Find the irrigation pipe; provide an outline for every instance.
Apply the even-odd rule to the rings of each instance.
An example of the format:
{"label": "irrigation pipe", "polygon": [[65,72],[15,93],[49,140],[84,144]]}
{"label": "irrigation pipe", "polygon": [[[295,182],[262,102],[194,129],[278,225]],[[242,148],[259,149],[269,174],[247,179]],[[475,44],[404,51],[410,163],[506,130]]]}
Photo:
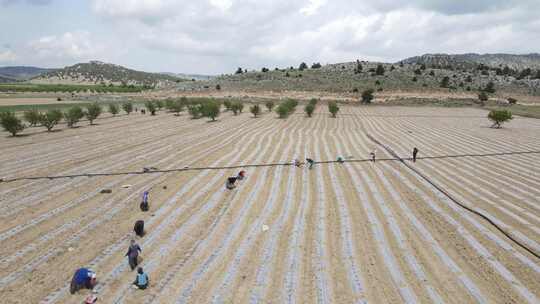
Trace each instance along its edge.
{"label": "irrigation pipe", "polygon": [[[135,171],[113,172],[91,173],[84,173],[68,175],[46,176],[28,176],[0,179],[0,183],[7,183],[24,180],[35,180],[48,179],[48,180],[59,179],[85,177],[99,177],[110,176],[133,175],[171,173],[190,171],[217,170],[252,168],[266,167],[287,166],[292,166],[295,164],[291,162],[287,162],[283,163],[248,164],[242,164],[230,166],[200,167],[192,167],[176,168],[164,170]],[[524,154],[540,154],[540,151],[518,151],[516,152],[506,152],[482,154],[463,154],[451,155],[431,156],[417,157],[417,159],[440,159],[451,158],[474,157],[489,157]],[[371,159],[344,159],[343,161],[333,160],[319,161],[315,161],[314,164],[351,163],[371,162]],[[382,161],[399,161],[404,163],[404,159],[389,151],[394,158],[380,158],[376,160],[377,162]],[[377,141],[377,143],[386,149],[386,147]],[[370,140],[375,140],[369,134]],[[299,164],[305,165],[305,161]],[[411,170],[415,170],[412,166]],[[409,160],[411,158],[405,158]]]}
{"label": "irrigation pipe", "polygon": [[[375,143],[385,149],[389,153],[397,159],[404,165],[415,173],[431,185],[437,190],[443,194],[454,203],[466,210],[480,217],[486,221],[490,224],[514,243],[540,260],[540,255],[530,248],[524,244],[517,240],[488,217],[476,210],[472,208],[467,206],[459,201],[441,187],[435,183],[422,173],[418,170],[406,162],[401,158],[390,148],[380,142],[369,134],[366,133],[366,136]],[[499,155],[518,154],[524,154],[528,152],[506,152],[508,153],[497,154]],[[438,158],[436,157],[423,157],[426,158]],[[527,153],[539,153],[531,151]],[[487,155],[492,156],[493,154]]]}

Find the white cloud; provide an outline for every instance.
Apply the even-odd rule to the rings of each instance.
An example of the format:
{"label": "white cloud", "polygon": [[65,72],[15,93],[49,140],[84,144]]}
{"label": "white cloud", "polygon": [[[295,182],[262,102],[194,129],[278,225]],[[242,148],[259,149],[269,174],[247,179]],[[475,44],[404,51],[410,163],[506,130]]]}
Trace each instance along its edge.
{"label": "white cloud", "polygon": [[105,47],[102,45],[92,40],[90,33],[83,31],[76,31],[74,32],[69,32],[59,35],[45,36],[33,41],[29,43],[29,48],[38,56],[42,58],[63,58],[79,60],[87,60],[94,59],[104,51]]}
{"label": "white cloud", "polygon": [[5,63],[10,63],[16,61],[18,57],[17,57],[13,51],[9,50],[3,50],[5,51],[0,51],[0,62]]}
{"label": "white cloud", "polygon": [[[540,50],[540,42],[537,38],[540,27],[536,12],[540,10],[540,0],[412,0],[408,1],[396,0],[332,0],[200,0],[91,0],[87,18],[94,18],[101,32],[94,32],[91,23],[85,32],[70,31],[59,35],[44,35],[26,46],[33,52],[29,57],[41,58],[43,62],[54,59],[58,62],[113,58],[115,62],[152,70],[171,70],[187,72],[205,72],[224,73],[232,71],[239,66],[250,69],[266,67],[298,65],[302,61],[328,63],[361,59],[388,61],[396,61],[407,57],[430,52],[501,52],[524,53]],[[15,47],[13,49],[20,59],[30,53]],[[8,0],[17,2],[30,0]],[[12,44],[16,41],[5,41]]]}
{"label": "white cloud", "polygon": [[326,0],[309,0],[309,1],[308,5],[305,6],[300,9],[300,13],[305,14],[303,15],[310,16],[316,14],[319,9],[325,4],[326,4]]}

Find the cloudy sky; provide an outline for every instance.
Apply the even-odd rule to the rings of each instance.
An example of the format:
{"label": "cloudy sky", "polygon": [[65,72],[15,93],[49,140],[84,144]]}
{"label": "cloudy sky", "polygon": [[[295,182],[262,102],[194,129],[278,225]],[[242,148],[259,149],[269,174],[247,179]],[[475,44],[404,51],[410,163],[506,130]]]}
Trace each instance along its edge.
{"label": "cloudy sky", "polygon": [[393,62],[414,55],[439,52],[452,53],[493,53],[497,52],[522,53],[540,52],[540,0],[256,0],[0,0],[0,65],[32,65],[44,67],[61,67],[84,61],[97,60],[114,63],[141,70],[210,74],[231,73],[239,66],[250,69],[296,66],[302,61],[328,63],[351,61],[357,59]]}

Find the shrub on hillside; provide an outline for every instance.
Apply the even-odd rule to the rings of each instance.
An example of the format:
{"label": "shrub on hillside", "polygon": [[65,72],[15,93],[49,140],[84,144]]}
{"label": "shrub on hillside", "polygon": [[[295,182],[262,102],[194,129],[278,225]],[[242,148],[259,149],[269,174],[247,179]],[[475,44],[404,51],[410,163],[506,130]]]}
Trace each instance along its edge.
{"label": "shrub on hillside", "polygon": [[332,117],[334,117],[335,118],[338,111],[339,111],[339,107],[336,102],[332,101],[333,102],[329,102],[328,105],[329,112],[331,113]]}
{"label": "shrub on hillside", "polygon": [[114,116],[118,114],[119,112],[119,108],[117,104],[112,103],[108,105],[109,112]]}
{"label": "shrub on hillside", "polygon": [[250,107],[250,112],[255,116],[253,117],[257,117],[260,114],[261,110],[260,106],[258,105],[260,104],[255,104]]}
{"label": "shrub on hillside", "polygon": [[92,125],[94,120],[98,118],[101,115],[102,111],[100,104],[94,103],[86,107],[88,108],[84,114],[89,121],[90,123],[90,125]]}
{"label": "shrub on hillside", "polygon": [[304,107],[304,110],[308,117],[311,117],[315,109],[315,104],[309,103]]}
{"label": "shrub on hillside", "polygon": [[517,104],[517,100],[514,98],[510,97],[508,98],[507,99],[508,103],[511,105]]}
{"label": "shrub on hillside", "polygon": [[478,99],[482,102],[486,102],[488,99],[488,94],[487,96],[486,92],[483,92],[483,91],[478,94]]}
{"label": "shrub on hillside", "polygon": [[491,94],[495,93],[496,89],[495,91],[495,86],[493,82],[491,81],[489,82],[488,82],[486,86],[483,90],[484,91],[487,93],[491,93]]}
{"label": "shrub on hillside", "polygon": [[122,105],[123,110],[129,115],[133,110],[133,106],[132,103],[128,102],[124,102]]}
{"label": "shrub on hillside", "polygon": [[448,88],[449,86],[449,82],[450,80],[448,76],[446,76],[441,80],[440,85],[440,87],[443,88]]}
{"label": "shrub on hillside", "polygon": [[361,99],[362,103],[369,104],[374,98],[374,94],[373,96],[374,90],[370,88],[363,91],[361,96],[362,100]]}
{"label": "shrub on hillside", "polygon": [[16,136],[18,132],[19,133],[22,132],[25,128],[26,127],[22,122],[15,114],[16,113],[8,112],[2,112],[4,113],[0,113],[0,125],[8,132],[12,134],[12,136]]}
{"label": "shrub on hillside", "polygon": [[63,116],[62,112],[60,110],[52,109],[54,110],[50,110],[45,113],[40,114],[40,122],[49,132],[62,120]]}
{"label": "shrub on hillside", "polygon": [[75,126],[84,116],[85,114],[81,107],[77,106],[74,106],[64,113],[64,119],[66,120],[67,126],[71,128]]}
{"label": "shrub on hillside", "polygon": [[385,71],[385,69],[383,65],[382,64],[378,64],[376,69],[375,72],[376,75],[380,76],[384,75]]}
{"label": "shrub on hillside", "polygon": [[501,128],[503,123],[509,121],[513,119],[512,114],[510,111],[506,110],[492,110],[488,115],[488,119],[493,122],[492,128]]}
{"label": "shrub on hillside", "polygon": [[267,101],[265,104],[265,105],[269,112],[272,111],[272,110],[274,106],[274,102],[272,101]]}
{"label": "shrub on hillside", "polygon": [[35,126],[39,123],[40,115],[39,111],[36,109],[32,109],[24,112],[23,116],[25,120],[29,123],[30,126]]}
{"label": "shrub on hillside", "polygon": [[299,66],[299,70],[302,71],[306,69],[308,69],[308,67],[306,63],[304,62],[302,62]]}
{"label": "shrub on hillside", "polygon": [[318,69],[322,67],[323,66],[319,63],[313,63],[311,67],[313,69]]}

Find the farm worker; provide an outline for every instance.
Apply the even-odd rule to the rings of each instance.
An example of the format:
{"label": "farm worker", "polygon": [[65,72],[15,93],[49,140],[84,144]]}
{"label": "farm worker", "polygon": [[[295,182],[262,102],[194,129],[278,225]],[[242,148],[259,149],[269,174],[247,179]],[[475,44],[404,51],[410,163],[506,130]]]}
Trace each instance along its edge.
{"label": "farm worker", "polygon": [[300,161],[298,159],[294,159],[294,164],[296,167],[300,167],[301,165]]}
{"label": "farm worker", "polygon": [[309,165],[309,169],[312,169],[313,166],[315,162],[313,162],[315,161],[309,158],[306,158],[306,160]]}
{"label": "farm worker", "polygon": [[419,151],[416,147],[414,147],[413,152],[413,162],[416,162],[417,155]]}
{"label": "farm worker", "polygon": [[238,181],[239,180],[243,180],[245,178],[246,174],[247,173],[243,170],[239,172],[237,176]]}
{"label": "farm worker", "polygon": [[138,220],[137,222],[136,220],[134,227],[134,231],[136,235],[142,237],[144,234],[144,221],[142,220]]}
{"label": "farm worker", "polygon": [[80,268],[75,272],[70,285],[70,293],[73,294],[79,290],[85,288],[89,289],[93,289],[96,284],[96,273],[91,270],[87,268]]}
{"label": "farm worker", "polygon": [[236,187],[235,184],[235,183],[237,179],[237,177],[229,177],[227,180],[226,184],[226,188],[230,190],[234,189]]}
{"label": "farm worker", "polygon": [[340,156],[337,157],[337,162],[342,163],[340,164],[344,163],[344,159]]}
{"label": "farm worker", "polygon": [[375,155],[376,150],[374,150],[370,153],[371,159],[372,160],[370,161],[375,162],[376,158],[376,153]]}
{"label": "farm worker", "polygon": [[135,280],[133,283],[135,286],[142,290],[146,289],[148,287],[149,281],[148,275],[143,271],[142,267],[139,267],[137,270],[137,275]]}
{"label": "farm worker", "polygon": [[144,212],[149,210],[148,197],[149,199],[149,191],[144,191],[143,194],[142,201],[140,205],[140,209]]}
{"label": "farm worker", "polygon": [[130,245],[127,252],[125,256],[127,256],[128,260],[131,270],[134,270],[138,264],[138,258],[139,252],[141,252],[142,251],[139,245],[132,239],[130,243]]}

